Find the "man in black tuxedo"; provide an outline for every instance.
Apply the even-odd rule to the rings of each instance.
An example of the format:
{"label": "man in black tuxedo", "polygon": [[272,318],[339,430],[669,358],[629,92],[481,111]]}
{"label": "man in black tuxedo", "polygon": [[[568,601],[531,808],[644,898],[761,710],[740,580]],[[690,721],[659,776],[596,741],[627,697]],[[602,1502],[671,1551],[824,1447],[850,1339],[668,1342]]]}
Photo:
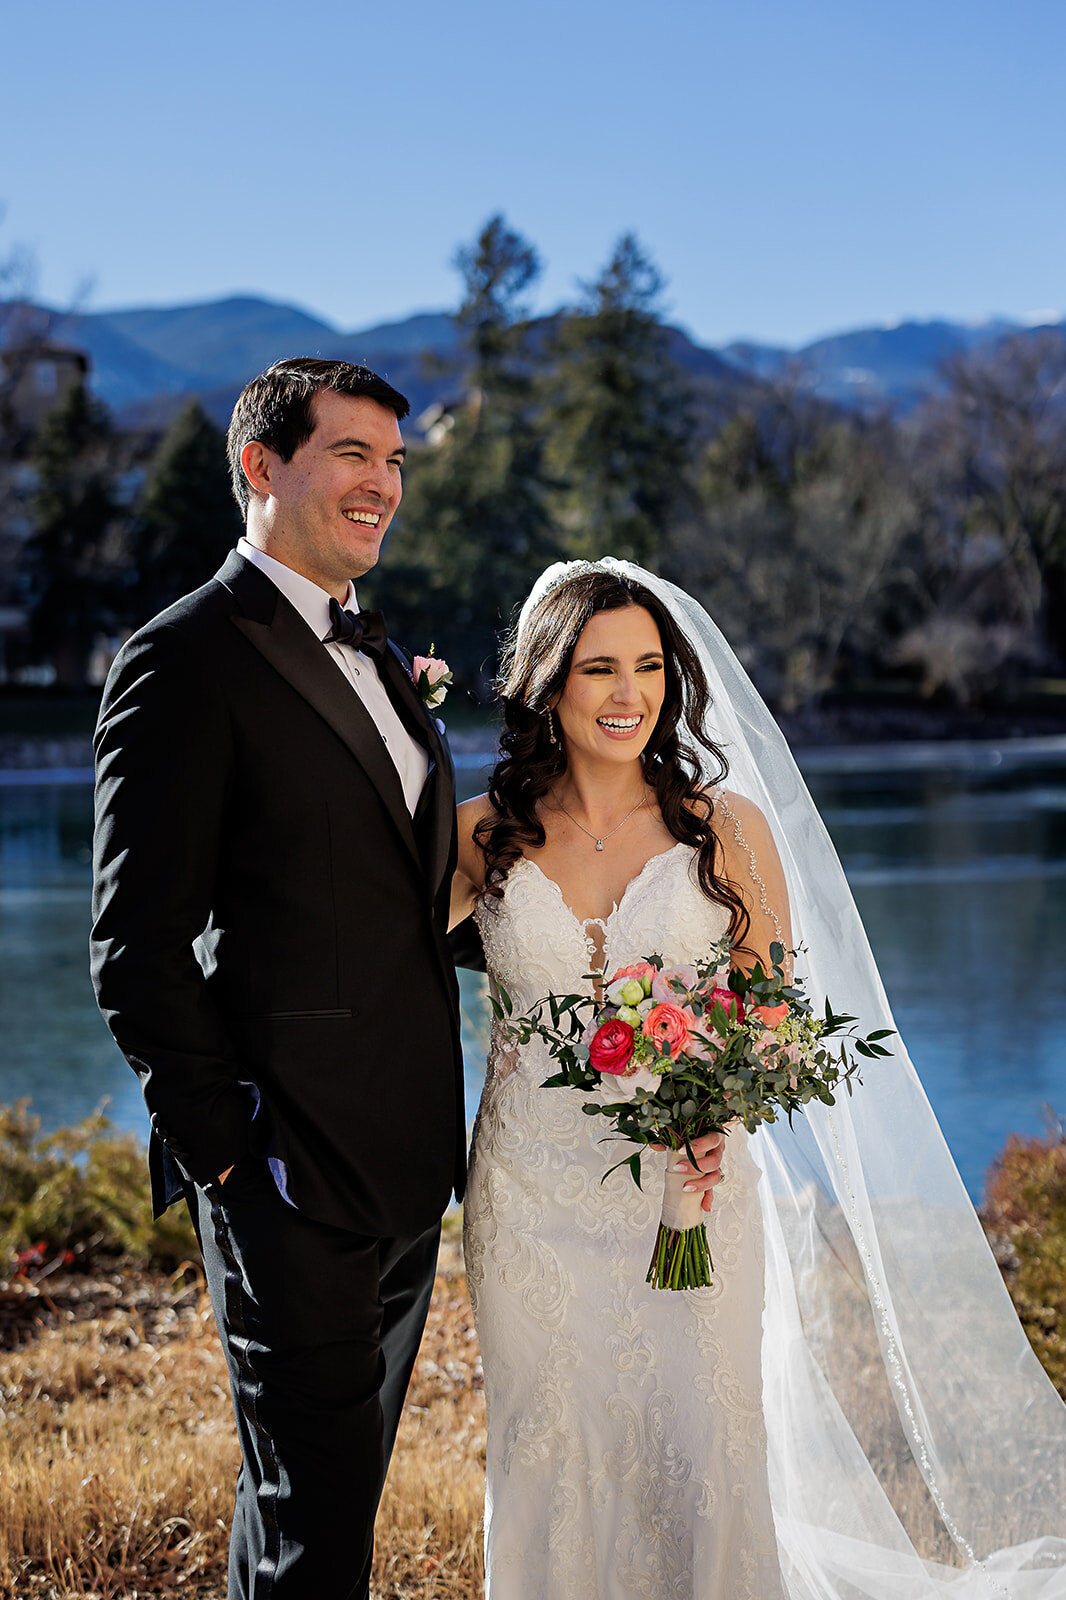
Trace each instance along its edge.
{"label": "man in black tuxedo", "polygon": [[359,613],[350,581],[372,568],[401,495],[403,397],[365,367],[297,358],[279,363],[251,383],[237,402],[228,437],[235,492],[246,513],[246,535],[213,580],[154,619],[123,646],[106,684],[98,726],[93,971],[100,1008],[142,1083],[152,1122],[150,1161],[156,1215],[184,1193],[201,1240],[216,1319],[226,1347],[243,1456],[230,1545],[229,1600],[330,1600],[368,1595],[374,1515],[431,1292],[442,1209],[463,1184],[465,1134],[456,978],[446,939],[449,884],[456,856],[453,775],[447,749],[378,613]]}

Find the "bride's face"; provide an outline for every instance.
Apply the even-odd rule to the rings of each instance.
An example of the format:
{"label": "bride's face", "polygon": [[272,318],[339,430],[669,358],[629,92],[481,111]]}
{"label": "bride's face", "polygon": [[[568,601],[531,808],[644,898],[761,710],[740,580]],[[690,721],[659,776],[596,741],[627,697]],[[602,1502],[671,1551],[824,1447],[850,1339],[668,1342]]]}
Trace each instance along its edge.
{"label": "bride's face", "polygon": [[578,752],[596,760],[631,761],[637,758],[650,738],[663,703],[665,688],[663,647],[655,620],[645,608],[635,605],[594,614],[577,639],[566,683],[554,710],[571,760]]}

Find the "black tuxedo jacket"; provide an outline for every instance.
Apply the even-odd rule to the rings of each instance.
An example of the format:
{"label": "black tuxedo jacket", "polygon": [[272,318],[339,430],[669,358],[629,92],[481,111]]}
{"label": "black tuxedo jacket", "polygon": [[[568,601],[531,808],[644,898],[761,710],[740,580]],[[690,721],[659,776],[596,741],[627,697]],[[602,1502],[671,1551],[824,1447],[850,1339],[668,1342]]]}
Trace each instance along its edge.
{"label": "black tuxedo jacket", "polygon": [[456,853],[453,771],[448,752],[397,654],[390,652],[381,670],[391,699],[414,737],[426,747],[432,767],[412,820],[396,770],[372,719],[320,641],[263,572],[234,552],[211,583],[175,604],[130,639],[117,657],[105,687],[96,737],[97,776],[92,965],[98,1001],[117,1041],[142,1081],[153,1129],[150,1157],[157,1214],[180,1189],[174,1164],[206,1188],[245,1155],[280,1157],[286,1164],[290,1197],[301,1210],[323,1222],[378,1236],[414,1235],[431,1225],[463,1183],[465,1131],[456,977],[446,941],[449,884]]}

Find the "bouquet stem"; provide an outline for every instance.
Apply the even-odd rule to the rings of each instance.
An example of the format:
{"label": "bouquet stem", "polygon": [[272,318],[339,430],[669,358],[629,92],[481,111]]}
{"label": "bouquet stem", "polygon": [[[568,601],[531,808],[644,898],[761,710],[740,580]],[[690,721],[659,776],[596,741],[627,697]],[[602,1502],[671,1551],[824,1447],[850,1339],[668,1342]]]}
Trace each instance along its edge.
{"label": "bouquet stem", "polygon": [[661,1218],[646,1281],[659,1289],[679,1290],[710,1286],[713,1266],[703,1219],[702,1194],[683,1191],[687,1175],[676,1171],[676,1164],[686,1158],[684,1150],[671,1153],[667,1165]]}

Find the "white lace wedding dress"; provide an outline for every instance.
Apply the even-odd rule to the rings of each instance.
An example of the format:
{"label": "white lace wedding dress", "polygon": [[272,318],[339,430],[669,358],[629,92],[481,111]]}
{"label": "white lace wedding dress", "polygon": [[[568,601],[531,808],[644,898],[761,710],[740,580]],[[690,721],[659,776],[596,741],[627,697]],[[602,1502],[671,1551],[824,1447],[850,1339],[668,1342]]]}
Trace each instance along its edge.
{"label": "white lace wedding dress", "polygon": [[[518,1051],[496,1033],[476,1128],[465,1214],[467,1272],[484,1359],[488,1418],[486,1542],[489,1600],[779,1600],[782,1590],[768,1487],[761,1389],[762,1233],[754,1167],[743,1130],[731,1131],[708,1226],[715,1281],[709,1289],[679,1293],[653,1290],[644,1282],[659,1217],[664,1156],[646,1155],[643,1194],[625,1167],[600,1180],[626,1147],[602,1142],[607,1123],[582,1112],[585,1096],[574,1090],[542,1088],[549,1060],[537,1040]],[[490,972],[522,1010],[550,991],[576,992],[587,972],[658,952],[670,965],[704,956],[727,929],[728,913],[704,897],[691,870],[693,851],[681,844],[650,859],[605,923],[580,925],[554,883],[526,858],[510,870],[502,900],[483,901],[476,912]]]}

